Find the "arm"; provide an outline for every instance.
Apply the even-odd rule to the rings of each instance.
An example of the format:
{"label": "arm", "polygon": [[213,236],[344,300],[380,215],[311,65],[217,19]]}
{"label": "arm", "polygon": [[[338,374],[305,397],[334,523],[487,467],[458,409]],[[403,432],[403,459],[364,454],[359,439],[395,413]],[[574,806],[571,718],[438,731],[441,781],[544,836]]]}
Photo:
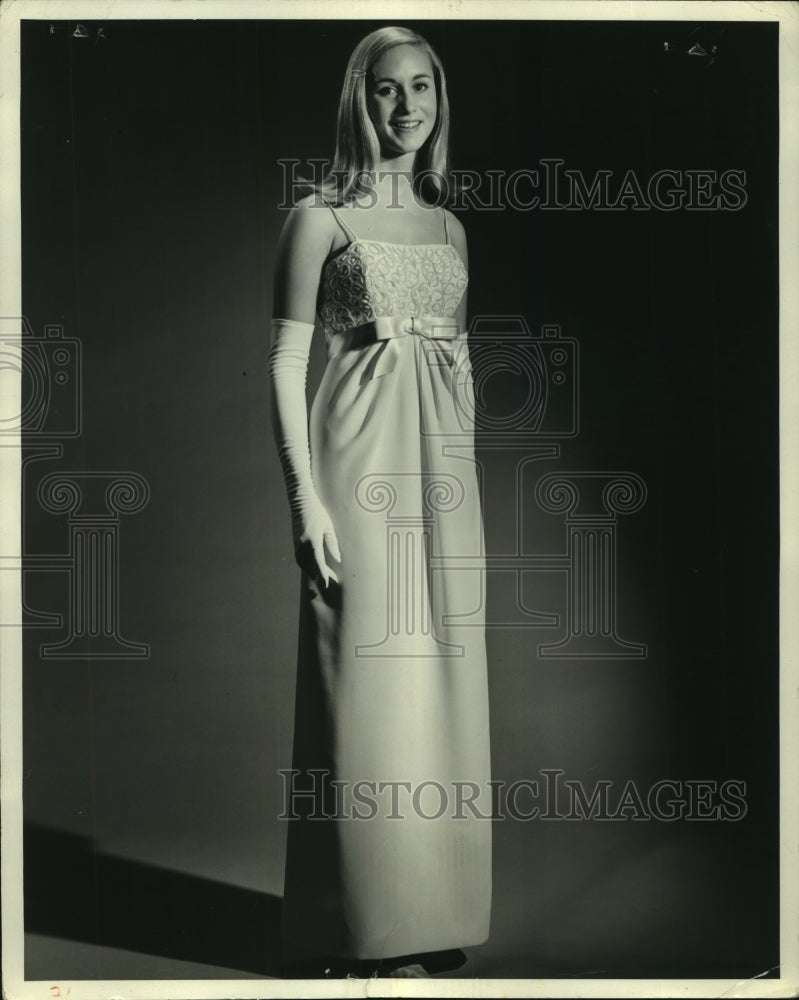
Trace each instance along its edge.
{"label": "arm", "polygon": [[[466,235],[463,225],[450,211],[447,210],[447,224],[451,242],[461,257],[468,272],[468,252]],[[467,288],[456,310],[456,316],[461,332],[465,337],[467,326]]]}
{"label": "arm", "polygon": [[289,215],[280,238],[275,269],[272,335],[268,364],[271,387],[271,412],[273,429],[286,487],[291,515],[293,541],[298,564],[313,578],[327,581],[339,579],[327,563],[324,550],[325,542],[334,559],[340,561],[340,552],[332,523],[319,499],[312,479],[305,388],[321,269],[332,242],[327,213],[313,209],[306,198]]}

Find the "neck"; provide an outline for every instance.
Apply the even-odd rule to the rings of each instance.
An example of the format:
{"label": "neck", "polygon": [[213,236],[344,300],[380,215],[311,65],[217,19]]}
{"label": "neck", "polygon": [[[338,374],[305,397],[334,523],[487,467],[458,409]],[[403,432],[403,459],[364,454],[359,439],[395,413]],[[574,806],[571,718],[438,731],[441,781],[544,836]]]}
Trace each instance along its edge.
{"label": "neck", "polygon": [[416,150],[392,157],[381,156],[378,163],[378,171],[384,174],[391,173],[404,173],[409,175],[413,174],[417,154]]}
{"label": "neck", "polygon": [[380,159],[375,180],[374,189],[379,203],[387,205],[406,207],[412,206],[416,201],[412,186],[414,153],[409,155],[390,160]]}

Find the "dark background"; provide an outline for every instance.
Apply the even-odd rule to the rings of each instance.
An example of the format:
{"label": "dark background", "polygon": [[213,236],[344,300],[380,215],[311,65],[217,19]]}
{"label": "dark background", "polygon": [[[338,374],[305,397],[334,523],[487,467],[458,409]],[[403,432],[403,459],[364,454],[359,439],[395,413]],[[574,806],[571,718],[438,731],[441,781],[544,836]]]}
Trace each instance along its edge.
{"label": "dark background", "polygon": [[[269,426],[265,361],[275,245],[283,219],[278,158],[331,157],[339,87],[351,47],[378,22],[83,21],[88,38],[73,38],[74,24],[27,21],[22,24],[22,267],[24,312],[35,332],[54,322],[82,344],[83,426],[58,459],[31,461],[25,475],[25,546],[29,556],[66,551],[66,518],[40,510],[35,487],[52,470],[135,471],[151,486],[149,505],[120,525],[120,617],[123,637],[150,645],[148,660],[47,660],[39,648],[63,632],[28,628],[24,667],[26,976],[34,979],[244,977],[280,974],[278,922],[284,846],[277,768],[290,766],[298,577],[291,553],[286,503]],[[751,977],[778,966],[778,550],[777,25],[760,23],[496,22],[414,23],[439,51],[448,73],[455,167],[480,171],[531,168],[548,156],[590,177],[599,168],[646,177],[661,168],[745,170],[748,202],[739,212],[463,212],[470,253],[469,314],[522,314],[532,329],[555,322],[581,345],[581,434],[531,471],[630,470],[645,480],[647,504],[619,524],[619,634],[648,646],[643,660],[543,660],[536,646],[560,638],[559,630],[488,630],[494,779],[535,778],[541,768],[562,768],[569,778],[650,784],[660,779],[746,780],[748,812],[741,822],[496,822],[493,934],[461,974],[503,977]],[[514,544],[514,469],[484,453],[487,551],[502,554]],[[538,511],[529,489],[523,503],[524,530],[539,552],[564,551],[563,520]],[[26,602],[37,610],[65,611],[64,574],[41,572],[26,577]],[[538,610],[563,612],[563,578],[531,573],[523,582],[523,601]],[[489,619],[502,616],[508,587],[489,578]],[[716,59],[685,55],[697,39]],[[323,346],[316,343],[311,383],[323,365]]]}

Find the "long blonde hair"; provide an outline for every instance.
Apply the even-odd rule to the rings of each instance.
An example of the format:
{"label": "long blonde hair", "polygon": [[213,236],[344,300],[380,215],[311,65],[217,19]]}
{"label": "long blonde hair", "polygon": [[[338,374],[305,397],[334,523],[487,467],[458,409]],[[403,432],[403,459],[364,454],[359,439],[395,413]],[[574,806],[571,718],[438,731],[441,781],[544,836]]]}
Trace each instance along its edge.
{"label": "long blonde hair", "polygon": [[380,28],[366,36],[355,47],[348,62],[339,103],[335,154],[331,168],[319,184],[311,185],[315,191],[327,200],[340,205],[367,191],[366,178],[375,177],[380,159],[380,143],[368,113],[366,84],[369,70],[386,51],[400,44],[415,45],[428,54],[432,62],[437,98],[436,122],[431,135],[419,151],[414,168],[414,181],[422,174],[418,193],[427,200],[437,203],[448,199],[451,189],[449,158],[449,107],[444,70],[440,59],[426,39],[409,28],[389,26]]}

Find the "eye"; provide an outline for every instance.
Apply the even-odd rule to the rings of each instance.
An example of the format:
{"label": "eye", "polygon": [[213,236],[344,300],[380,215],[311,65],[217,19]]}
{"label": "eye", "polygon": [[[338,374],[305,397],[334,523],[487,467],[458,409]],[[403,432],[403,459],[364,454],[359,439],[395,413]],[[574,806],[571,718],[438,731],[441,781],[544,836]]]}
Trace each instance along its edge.
{"label": "eye", "polygon": [[429,89],[429,84],[422,82],[418,82],[415,86],[416,91],[425,91]]}
{"label": "eye", "polygon": [[382,97],[388,96],[396,89],[388,85],[384,85],[375,91],[376,95]]}

